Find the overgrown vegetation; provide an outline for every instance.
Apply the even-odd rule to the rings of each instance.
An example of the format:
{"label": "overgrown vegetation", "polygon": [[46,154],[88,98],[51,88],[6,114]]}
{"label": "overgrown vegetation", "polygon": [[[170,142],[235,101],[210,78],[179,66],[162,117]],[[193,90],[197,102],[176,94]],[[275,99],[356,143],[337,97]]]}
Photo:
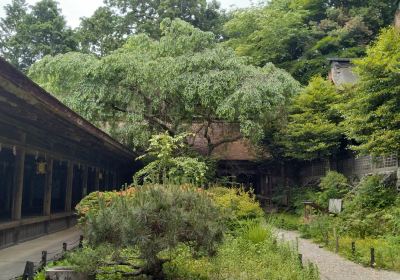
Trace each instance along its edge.
{"label": "overgrown vegetation", "polygon": [[[368,176],[355,186],[350,186],[344,176],[335,172],[329,172],[321,181],[320,190],[309,190],[307,196],[299,199],[315,201],[327,208],[329,199],[342,198],[344,207],[343,211],[337,215],[324,214],[317,211],[305,222],[302,211],[303,207],[299,201],[296,208],[290,213],[282,213],[272,215],[275,225],[282,228],[291,230],[295,229],[300,231],[303,237],[312,239],[335,252],[336,246],[335,234],[339,238],[339,253],[348,259],[370,266],[370,250],[372,246],[376,253],[375,267],[396,270],[400,270],[400,249],[398,237],[400,233],[399,221],[400,205],[400,197],[395,189],[393,180],[379,175]],[[355,242],[355,252],[352,251],[352,242]]]}
{"label": "overgrown vegetation", "polygon": [[187,185],[160,185],[148,184],[140,187],[132,187],[122,192],[94,193],[82,200],[77,208],[81,217],[80,222],[85,234],[86,242],[83,250],[69,254],[65,260],[78,271],[97,275],[96,279],[142,279],[153,276],[157,279],[310,279],[319,279],[318,272],[315,266],[307,264],[303,269],[299,262],[296,250],[287,244],[278,241],[271,226],[263,221],[264,214],[251,192],[247,192],[241,189],[214,186],[206,190]]}

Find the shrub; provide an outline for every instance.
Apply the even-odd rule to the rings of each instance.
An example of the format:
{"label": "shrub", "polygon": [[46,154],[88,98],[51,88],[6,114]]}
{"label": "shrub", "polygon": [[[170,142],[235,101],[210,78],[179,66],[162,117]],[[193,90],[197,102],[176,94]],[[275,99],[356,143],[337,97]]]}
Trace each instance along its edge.
{"label": "shrub", "polygon": [[224,210],[228,217],[229,224],[231,228],[239,225],[240,221],[244,221],[248,219],[260,219],[265,215],[254,195],[252,191],[246,191],[242,188],[211,187],[208,192],[213,200],[220,208]]}
{"label": "shrub", "polygon": [[329,199],[343,199],[350,189],[350,186],[347,179],[344,175],[334,171],[329,171],[321,180],[319,186],[321,189],[321,191],[317,193],[317,203],[324,207],[328,207]]}
{"label": "shrub", "polygon": [[245,238],[250,241],[254,243],[260,243],[267,239],[269,233],[266,228],[262,226],[259,224],[255,225],[249,226],[245,234]]}
{"label": "shrub", "polygon": [[142,169],[137,172],[134,177],[134,182],[153,183],[164,183],[171,182],[177,184],[189,183],[196,184],[201,184],[205,182],[207,175],[208,168],[205,162],[193,157],[182,156],[178,154],[181,150],[186,148],[185,141],[189,134],[181,134],[173,137],[166,133],[151,136],[149,147],[146,151],[146,154],[138,158],[139,159],[147,158],[150,162]]}
{"label": "shrub", "polygon": [[132,198],[121,196],[107,207],[103,207],[101,203],[97,215],[88,215],[84,227],[84,231],[90,246],[96,247],[106,243],[111,244],[117,249],[129,247],[134,247],[138,249],[141,257],[147,263],[142,272],[158,276],[162,273],[162,264],[165,260],[159,259],[159,252],[175,248],[178,244],[183,243],[191,247],[196,251],[211,254],[215,253],[217,243],[222,240],[223,228],[223,217],[219,209],[208,196],[204,190],[194,188],[188,185],[179,186],[169,185],[147,185],[138,189]]}
{"label": "shrub", "polygon": [[397,208],[395,205],[397,193],[393,185],[384,184],[380,175],[366,176],[356,188],[355,192],[347,197],[344,211],[341,216],[342,225],[349,235],[355,236],[363,238],[367,236],[380,236],[394,230],[396,223],[395,215],[391,215],[390,212],[395,213]]}
{"label": "shrub", "polygon": [[111,205],[115,199],[121,196],[129,197],[133,197],[136,191],[135,187],[131,187],[124,190],[117,192],[116,191],[110,192],[98,192],[100,191],[93,192],[83,198],[75,208],[80,218],[79,221],[80,224],[84,224],[88,215],[97,215],[101,207],[103,208]]}
{"label": "shrub", "polygon": [[269,229],[265,229],[268,233],[265,239],[256,243],[248,239],[247,234],[235,236],[227,236],[227,240],[219,248],[218,254],[215,257],[211,258],[205,256],[201,258],[193,258],[188,248],[181,248],[170,263],[165,264],[165,272],[168,279],[216,279],[220,280],[237,279],[249,280],[256,279],[279,279],[292,280],[301,279],[308,280],[319,279],[318,270],[312,266],[307,266],[301,268],[296,251],[286,243],[275,242],[276,238]]}

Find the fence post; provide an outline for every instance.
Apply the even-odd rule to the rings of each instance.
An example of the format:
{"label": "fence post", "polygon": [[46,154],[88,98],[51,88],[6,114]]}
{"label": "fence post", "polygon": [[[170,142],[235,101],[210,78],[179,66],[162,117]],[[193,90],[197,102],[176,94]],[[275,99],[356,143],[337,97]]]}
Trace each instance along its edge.
{"label": "fence post", "polygon": [[83,235],[80,235],[79,242],[79,248],[83,248]]}
{"label": "fence post", "polygon": [[34,278],[34,263],[32,262],[27,261],[25,267],[22,279],[25,280],[33,280]]}
{"label": "fence post", "polygon": [[355,241],[352,241],[351,246],[351,250],[353,258],[355,255],[356,250],[355,245]]}
{"label": "fence post", "polygon": [[298,256],[299,262],[301,267],[303,268],[303,265],[302,254],[298,254]]}
{"label": "fence post", "polygon": [[67,243],[64,242],[62,245],[62,250],[64,254],[67,250]]}
{"label": "fence post", "polygon": [[47,251],[42,251],[41,263],[42,267],[45,267],[47,264]]}
{"label": "fence post", "polygon": [[370,249],[371,258],[370,259],[370,266],[373,268],[375,265],[375,250],[372,246]]}
{"label": "fence post", "polygon": [[335,244],[335,253],[338,253],[339,251],[339,237],[337,233],[336,228],[334,228],[334,232]]}

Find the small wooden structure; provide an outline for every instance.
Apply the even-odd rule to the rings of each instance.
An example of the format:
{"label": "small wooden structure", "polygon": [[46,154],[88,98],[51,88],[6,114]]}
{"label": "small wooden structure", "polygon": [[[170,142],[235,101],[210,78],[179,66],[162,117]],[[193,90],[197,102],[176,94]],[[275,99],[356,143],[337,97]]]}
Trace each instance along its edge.
{"label": "small wooden structure", "polygon": [[125,147],[69,109],[9,64],[0,58],[0,248],[66,228],[74,223],[73,215],[74,207],[84,195],[93,191],[117,188],[131,176],[134,168],[133,163],[135,156],[132,151]]}

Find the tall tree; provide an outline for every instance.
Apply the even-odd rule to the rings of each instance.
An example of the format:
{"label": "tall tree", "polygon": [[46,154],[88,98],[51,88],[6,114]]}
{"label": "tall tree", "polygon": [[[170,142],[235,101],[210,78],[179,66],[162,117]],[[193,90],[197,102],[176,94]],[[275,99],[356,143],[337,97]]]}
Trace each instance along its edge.
{"label": "tall tree", "polygon": [[126,24],[123,17],[116,15],[109,7],[99,7],[90,18],[82,18],[78,32],[78,38],[80,45],[80,49],[84,52],[90,52],[98,55],[103,56],[121,47],[125,43],[127,35],[128,35],[132,32]]}
{"label": "tall tree", "polygon": [[246,59],[237,57],[232,50],[224,48],[217,43],[213,33],[202,31],[181,20],[164,20],[161,25],[162,37],[157,41],[144,34],[131,37],[123,47],[100,59],[93,56],[75,53],[53,57],[48,56],[31,67],[30,76],[66,103],[91,120],[107,128],[110,133],[126,143],[139,147],[145,146],[151,133],[168,131],[171,135],[184,131],[192,131],[192,123],[200,124],[206,138],[209,139],[209,129],[216,120],[239,123],[243,136],[257,142],[262,138],[266,127],[285,107],[291,98],[299,90],[299,85],[288,73],[269,64],[262,68],[247,65]]}
{"label": "tall tree", "polygon": [[223,12],[220,9],[220,4],[214,0],[210,3],[205,0],[152,0],[148,1],[134,0],[105,0],[106,5],[113,10],[117,10],[119,15],[123,16],[125,22],[134,33],[145,33],[154,38],[159,38],[161,34],[159,26],[163,19],[168,18],[172,19],[177,18],[181,19],[204,31],[211,31],[220,35],[224,18]]}
{"label": "tall tree", "polygon": [[0,21],[0,50],[2,55],[13,64],[22,70],[26,70],[32,63],[46,55],[53,55],[68,52],[76,49],[76,42],[72,30],[66,26],[65,20],[61,13],[56,1],[50,0],[43,0],[38,2],[29,9],[26,4],[25,0],[13,0],[11,4],[5,6],[6,17]]}
{"label": "tall tree", "polygon": [[309,84],[294,100],[292,106],[288,124],[280,133],[281,141],[285,149],[286,156],[293,158],[305,160],[310,160],[318,158],[328,158],[332,155],[336,154],[339,149],[344,138],[344,132],[341,124],[342,118],[338,106],[342,100],[340,93],[336,90],[334,85],[329,81],[327,81],[320,77],[316,77],[311,80]]}
{"label": "tall tree", "polygon": [[251,57],[254,63],[261,66],[268,62],[272,62],[292,73],[298,80],[305,84],[315,75],[326,75],[328,70],[326,57],[362,57],[365,53],[366,46],[375,38],[381,28],[392,24],[396,4],[394,0],[287,0],[271,0],[263,7],[259,7],[238,11],[231,20],[226,23],[225,30],[228,40],[227,44],[235,49],[238,54]]}
{"label": "tall tree", "polygon": [[351,101],[344,112],[346,116],[346,126],[348,129],[348,135],[357,141],[359,145],[353,146],[354,149],[363,153],[370,153],[374,155],[382,155],[396,153],[400,151],[400,82],[399,74],[400,72],[400,35],[399,31],[393,28],[389,28],[384,30],[375,44],[368,49],[366,57],[356,61],[356,70],[359,75],[360,79],[358,86]]}

